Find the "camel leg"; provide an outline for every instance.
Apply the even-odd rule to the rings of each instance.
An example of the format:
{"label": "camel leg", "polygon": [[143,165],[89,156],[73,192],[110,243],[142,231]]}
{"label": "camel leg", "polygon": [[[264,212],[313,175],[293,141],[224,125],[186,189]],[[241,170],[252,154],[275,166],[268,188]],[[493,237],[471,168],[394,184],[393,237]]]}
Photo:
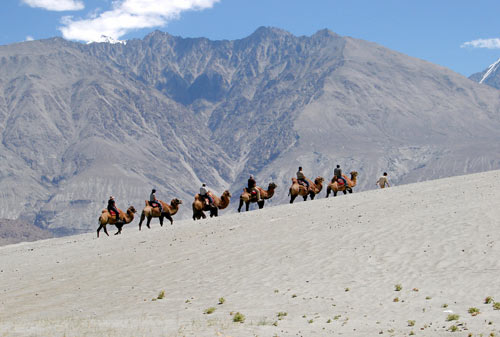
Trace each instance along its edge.
{"label": "camel leg", "polygon": [[338,192],[339,191],[333,190],[333,194],[335,198],[336,197]]}
{"label": "camel leg", "polygon": [[97,236],[99,239],[99,233],[102,227],[103,228],[105,229],[105,227],[101,224],[97,230]]}
{"label": "camel leg", "polygon": [[303,195],[303,200],[306,201],[308,196],[307,193],[304,197]]}
{"label": "camel leg", "polygon": [[238,208],[238,212],[240,212],[244,202],[242,202],[244,201],[240,199],[239,207]]}
{"label": "camel leg", "polygon": [[344,194],[345,196],[347,193],[345,189],[342,191]]}
{"label": "camel leg", "polygon": [[139,224],[139,231],[141,230],[142,224],[145,218],[145,215],[143,211],[141,214],[141,216]]}
{"label": "camel leg", "polygon": [[109,235],[107,231],[106,225],[103,225],[103,229],[106,235],[109,236]]}
{"label": "camel leg", "polygon": [[152,217],[153,216],[148,216],[147,219],[147,223],[146,224],[147,228],[149,228],[150,230],[151,226],[150,228],[150,224]]}
{"label": "camel leg", "polygon": [[162,213],[159,218],[161,228],[163,225],[163,220],[164,216]]}
{"label": "camel leg", "polygon": [[310,195],[310,199],[313,200],[314,200],[315,196],[315,194],[311,192]]}
{"label": "camel leg", "polygon": [[122,229],[123,225],[116,225],[116,226],[118,230],[115,234],[116,235],[121,234]]}
{"label": "camel leg", "polygon": [[265,201],[263,200],[262,200],[258,202],[259,209],[262,209],[264,206]]}
{"label": "camel leg", "polygon": [[173,224],[173,220],[170,214],[166,213],[168,214],[165,214],[165,218],[166,218],[170,221],[171,225]]}
{"label": "camel leg", "polygon": [[290,200],[290,204],[294,204],[293,203],[296,197],[296,195],[292,195]]}
{"label": "camel leg", "polygon": [[248,201],[244,204],[246,204],[246,211],[249,211],[250,201]]}
{"label": "camel leg", "polygon": [[328,187],[327,186],[327,190],[326,193],[327,191],[326,198],[328,198],[331,191],[332,190]]}
{"label": "camel leg", "polygon": [[210,211],[210,217],[217,217],[218,215],[218,209],[216,206],[214,209],[213,207]]}
{"label": "camel leg", "polygon": [[348,191],[349,193],[353,193],[353,192],[352,188],[349,188]]}

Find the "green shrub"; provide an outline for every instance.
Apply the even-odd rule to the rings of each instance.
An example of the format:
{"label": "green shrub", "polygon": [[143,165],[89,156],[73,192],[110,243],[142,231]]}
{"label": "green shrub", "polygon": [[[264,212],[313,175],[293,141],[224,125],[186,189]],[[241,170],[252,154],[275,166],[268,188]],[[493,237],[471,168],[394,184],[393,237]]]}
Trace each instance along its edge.
{"label": "green shrub", "polygon": [[245,316],[239,312],[236,312],[233,317],[233,322],[237,322],[242,323],[245,321]]}
{"label": "green shrub", "polygon": [[472,307],[468,309],[468,313],[469,313],[474,316],[478,315],[480,312],[480,310],[478,308]]}
{"label": "green shrub", "polygon": [[158,299],[163,299],[165,296],[165,291],[163,290],[161,290],[158,295],[157,298]]}
{"label": "green shrub", "polygon": [[400,284],[396,284],[395,287],[395,291],[401,291],[402,289],[402,285]]}
{"label": "green shrub", "polygon": [[457,314],[449,314],[447,317],[446,321],[450,321],[457,320],[459,319],[459,315]]}
{"label": "green shrub", "polygon": [[208,308],[203,312],[206,314],[211,314],[217,309],[214,307],[210,307]]}

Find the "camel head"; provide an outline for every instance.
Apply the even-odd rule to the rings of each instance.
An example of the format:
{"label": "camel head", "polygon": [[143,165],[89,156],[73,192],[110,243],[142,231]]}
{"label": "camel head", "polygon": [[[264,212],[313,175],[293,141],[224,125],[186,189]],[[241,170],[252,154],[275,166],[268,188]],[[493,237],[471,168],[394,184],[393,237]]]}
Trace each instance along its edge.
{"label": "camel head", "polygon": [[180,200],[176,198],[175,198],[171,200],[171,205],[175,207],[176,206],[182,204],[182,200]]}
{"label": "camel head", "polygon": [[130,213],[135,214],[136,212],[136,210],[134,206],[130,206],[127,211],[127,213]]}
{"label": "camel head", "polygon": [[272,183],[269,183],[268,188],[268,190],[275,190],[273,189],[277,188],[277,186],[274,182],[270,182]]}
{"label": "camel head", "polygon": [[231,191],[226,190],[223,192],[223,196],[226,196],[227,198],[231,198],[232,196],[230,192]]}
{"label": "camel head", "polygon": [[350,173],[352,178],[356,178],[358,174],[358,172],[357,171],[353,171],[351,172]]}
{"label": "camel head", "polygon": [[321,184],[323,183],[324,179],[323,177],[317,177],[314,182],[316,185]]}

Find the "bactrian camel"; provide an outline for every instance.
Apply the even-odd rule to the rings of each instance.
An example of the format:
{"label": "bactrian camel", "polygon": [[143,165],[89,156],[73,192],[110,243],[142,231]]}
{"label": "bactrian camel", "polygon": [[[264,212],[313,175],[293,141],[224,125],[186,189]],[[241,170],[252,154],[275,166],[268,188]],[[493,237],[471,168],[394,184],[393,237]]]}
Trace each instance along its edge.
{"label": "bactrian camel", "polygon": [[347,190],[350,193],[352,193],[352,188],[356,186],[358,172],[354,171],[352,171],[351,173],[350,171],[351,178],[349,179],[345,174],[341,175],[346,179],[347,183],[347,186],[343,185],[340,185],[337,181],[333,181],[334,179],[329,184],[327,188],[327,192],[326,196],[328,199],[330,192],[333,192],[333,195],[336,196],[338,191],[342,191],[345,195]]}
{"label": "bactrian camel", "polygon": [[305,185],[299,184],[297,178],[292,178],[292,184],[289,190],[289,194],[291,198],[289,203],[293,203],[295,199],[299,195],[303,197],[304,201],[306,201],[308,196],[310,196],[311,200],[314,200],[316,194],[319,194],[322,189],[322,184],[325,179],[321,177],[317,177],[314,182],[314,183],[308,179],[310,185],[308,191]]}
{"label": "bactrian camel", "polygon": [[118,230],[114,235],[121,234],[123,225],[129,223],[133,221],[136,210],[134,206],[130,206],[125,214],[122,210],[118,209],[120,218],[123,222],[116,224],[117,220],[115,215],[111,215],[107,209],[103,209],[98,221],[99,222],[99,226],[97,230],[97,237],[99,237],[99,233],[102,228],[104,230],[105,234],[109,236],[106,227],[107,224],[112,224],[116,226]]}
{"label": "bactrian camel", "polygon": [[142,210],[139,226],[140,231],[143,222],[146,217],[147,219],[146,227],[150,228],[150,223],[152,218],[159,218],[161,227],[163,224],[163,217],[167,218],[172,225],[173,223],[172,216],[176,214],[182,201],[176,198],[171,200],[170,205],[158,199],[162,206],[162,212],[160,215],[159,207],[154,207],[154,209],[146,199],[145,203],[146,207]]}
{"label": "bactrian camel", "polygon": [[[258,203],[259,210],[263,208],[266,199],[270,199],[274,194],[274,190],[278,187],[274,182],[270,182],[268,186],[268,190],[267,191],[258,186],[255,188],[259,188],[261,199]],[[240,212],[244,202],[246,206],[246,211],[248,211],[250,203],[257,202],[257,194],[252,194],[244,187],[243,192],[240,196],[240,204],[239,202],[238,212]]]}
{"label": "bactrian camel", "polygon": [[205,219],[206,217],[203,211],[210,211],[210,217],[214,217],[218,216],[218,210],[224,209],[230,204],[231,193],[227,190],[223,192],[220,198],[210,191],[208,192],[212,198],[214,207],[212,207],[205,202],[200,196],[199,194],[195,194],[193,205],[192,203],[193,215],[193,221],[201,218]]}

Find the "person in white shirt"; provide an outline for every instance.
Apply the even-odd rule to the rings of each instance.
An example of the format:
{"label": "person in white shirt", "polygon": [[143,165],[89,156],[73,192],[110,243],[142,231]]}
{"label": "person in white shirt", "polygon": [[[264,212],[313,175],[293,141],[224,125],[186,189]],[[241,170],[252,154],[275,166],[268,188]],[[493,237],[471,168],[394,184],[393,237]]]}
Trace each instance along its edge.
{"label": "person in white shirt", "polygon": [[390,187],[387,176],[387,172],[384,172],[382,176],[380,177],[376,183],[376,185],[379,185],[381,189],[382,188],[385,188],[387,184],[387,187]]}
{"label": "person in white shirt", "polygon": [[207,199],[209,201],[209,205],[212,206],[213,206],[213,200],[209,194],[208,192],[208,188],[207,188],[205,183],[204,182],[200,188],[200,193],[199,193],[202,198],[202,201],[203,199],[205,203]]}

